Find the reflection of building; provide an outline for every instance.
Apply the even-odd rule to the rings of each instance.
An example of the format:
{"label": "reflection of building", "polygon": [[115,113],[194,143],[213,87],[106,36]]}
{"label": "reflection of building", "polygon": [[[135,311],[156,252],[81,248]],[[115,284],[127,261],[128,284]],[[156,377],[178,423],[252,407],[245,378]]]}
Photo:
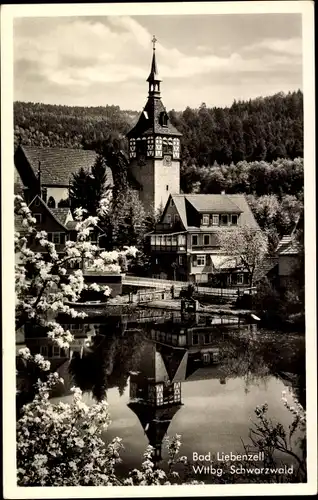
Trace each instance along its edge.
{"label": "reflection of building", "polygon": [[77,352],[81,358],[83,355],[84,349],[90,346],[93,338],[98,332],[99,325],[97,325],[97,331],[94,324],[62,324],[61,326],[67,330],[67,329],[73,334],[74,338],[69,348],[61,348],[59,346],[46,336],[33,336],[26,334],[25,344],[30,350],[31,354],[40,353],[44,358],[49,360],[52,364],[52,366],[58,366],[60,362],[70,360],[75,352]]}
{"label": "reflection of building", "polygon": [[197,314],[191,315],[177,323],[173,321],[167,321],[163,324],[154,324],[149,331],[149,338],[159,343],[180,347],[187,349],[189,358],[201,361],[204,365],[217,363],[221,360],[222,346],[227,329],[239,328],[238,317],[212,317]]}
{"label": "reflection of building", "polygon": [[154,458],[156,462],[161,460],[162,441],[174,416],[178,411],[182,405],[181,398],[181,382],[185,380],[187,363],[187,351],[183,349],[160,348],[158,345],[150,341],[146,341],[144,345],[138,374],[131,374],[130,381],[130,401],[129,406],[139,419],[142,426],[149,440],[149,444],[153,446],[155,450]]}
{"label": "reflection of building", "polygon": [[[137,416],[151,445],[155,448],[154,461],[159,462],[162,458],[162,443],[174,416],[182,406],[182,382],[191,382],[203,379],[218,379],[221,385],[226,383],[226,374],[219,364],[220,356],[220,349],[216,342],[207,347],[202,347],[203,357],[199,348],[192,351],[192,347],[182,348],[170,344],[149,340],[144,343],[138,372],[131,373],[130,380],[130,401],[128,405]],[[209,355],[208,366],[204,358],[207,354]]]}

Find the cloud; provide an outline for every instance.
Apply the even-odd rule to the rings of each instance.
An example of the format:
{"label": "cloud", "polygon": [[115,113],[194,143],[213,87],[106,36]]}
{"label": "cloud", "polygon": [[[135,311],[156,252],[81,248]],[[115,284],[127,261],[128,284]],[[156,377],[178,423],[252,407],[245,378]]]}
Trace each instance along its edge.
{"label": "cloud", "polygon": [[[14,32],[15,75],[17,98],[28,100],[28,96],[23,97],[26,91],[36,84],[36,77],[44,95],[46,85],[52,94],[55,88],[57,103],[59,92],[66,98],[68,89],[71,105],[73,97],[86,95],[86,105],[89,99],[94,102],[101,97],[94,93],[96,89],[101,92],[104,84],[105,93],[109,90],[109,96],[118,97],[118,92],[113,89],[119,85],[123,96],[121,102],[133,97],[124,95],[134,85],[139,86],[139,95],[146,92],[145,83],[150,67],[152,32],[134,18],[127,16],[110,16],[101,18],[26,18],[15,21]],[[239,48],[230,43],[217,54],[213,51],[213,44],[195,45],[191,54],[182,49],[182,36],[186,37],[189,33],[183,33],[177,46],[169,46],[164,36],[159,36],[162,41],[155,44],[160,74],[163,79],[168,81],[174,79],[179,83],[176,87],[180,93],[180,85],[187,89],[187,94],[199,92],[199,87],[204,88],[207,80],[219,85],[222,80],[229,82],[233,94],[233,81],[247,81],[251,74],[262,81],[270,79],[272,74],[285,72],[286,78],[297,70],[301,73],[301,38],[265,38],[254,43]],[[108,97],[108,103],[119,103],[115,101]],[[41,98],[45,101],[45,95]]]}
{"label": "cloud", "polygon": [[271,38],[262,40],[256,43],[249,46],[243,48],[243,52],[253,52],[266,50],[272,52],[277,53],[281,53],[286,55],[295,56],[302,56],[302,40],[299,36],[294,38],[284,39],[277,39]]}

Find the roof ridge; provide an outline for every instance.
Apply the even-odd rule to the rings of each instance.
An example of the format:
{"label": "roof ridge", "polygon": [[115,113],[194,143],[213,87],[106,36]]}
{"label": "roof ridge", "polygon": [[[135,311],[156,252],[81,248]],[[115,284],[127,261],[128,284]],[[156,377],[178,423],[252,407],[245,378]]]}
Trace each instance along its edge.
{"label": "roof ridge", "polygon": [[[39,198],[40,201],[45,208],[49,211],[56,222],[67,230],[66,226],[59,220],[48,206],[41,197],[37,194],[32,200],[28,206],[29,208],[36,198]],[[61,208],[63,208],[62,206]]]}

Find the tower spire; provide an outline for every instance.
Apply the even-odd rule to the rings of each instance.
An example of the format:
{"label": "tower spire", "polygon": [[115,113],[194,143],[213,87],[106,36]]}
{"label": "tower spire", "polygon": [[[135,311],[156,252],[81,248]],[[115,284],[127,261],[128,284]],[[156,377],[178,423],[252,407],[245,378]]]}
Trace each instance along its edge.
{"label": "tower spire", "polygon": [[153,49],[153,53],[150,73],[147,80],[149,84],[149,95],[160,97],[160,84],[161,80],[159,76],[157,65],[156,56],[156,44],[157,40],[155,36],[156,35],[153,35],[152,40]]}

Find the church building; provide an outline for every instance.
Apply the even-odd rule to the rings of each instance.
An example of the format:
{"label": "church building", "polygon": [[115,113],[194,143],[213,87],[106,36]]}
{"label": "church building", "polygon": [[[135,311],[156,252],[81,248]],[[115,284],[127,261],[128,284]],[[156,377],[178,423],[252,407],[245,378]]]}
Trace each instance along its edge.
{"label": "church building", "polygon": [[150,73],[147,80],[149,87],[148,100],[136,124],[128,133],[130,165],[131,173],[139,186],[139,196],[147,212],[164,208],[168,199],[171,194],[179,194],[180,190],[180,138],[182,134],[172,125],[162,101],[160,87],[161,81],[158,71],[156,58],[155,37],[153,37],[153,53]]}

